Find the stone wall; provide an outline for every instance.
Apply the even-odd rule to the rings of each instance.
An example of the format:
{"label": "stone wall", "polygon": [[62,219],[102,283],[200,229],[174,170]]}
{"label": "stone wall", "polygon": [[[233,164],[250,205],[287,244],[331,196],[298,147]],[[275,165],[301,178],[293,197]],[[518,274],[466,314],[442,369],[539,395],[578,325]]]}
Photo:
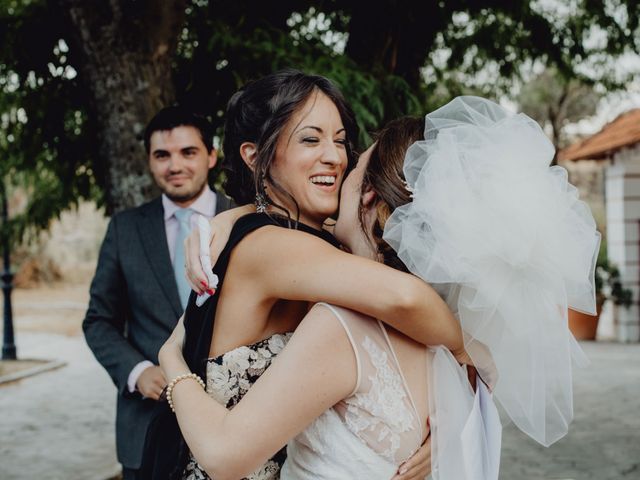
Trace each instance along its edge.
{"label": "stone wall", "polygon": [[49,229],[16,248],[12,261],[16,274],[15,282],[17,287],[27,288],[54,281],[61,281],[75,283],[88,283],[93,276],[100,246],[103,239],[108,221],[102,210],[97,208],[93,202],[83,202],[77,208],[63,212],[59,219],[52,221]]}
{"label": "stone wall", "polygon": [[586,160],[577,162],[571,161],[562,163],[559,165],[567,169],[569,176],[569,181],[578,188],[581,200],[585,201],[590,207],[596,221],[598,228],[601,233],[606,234],[605,184],[605,170],[610,161],[596,160]]}

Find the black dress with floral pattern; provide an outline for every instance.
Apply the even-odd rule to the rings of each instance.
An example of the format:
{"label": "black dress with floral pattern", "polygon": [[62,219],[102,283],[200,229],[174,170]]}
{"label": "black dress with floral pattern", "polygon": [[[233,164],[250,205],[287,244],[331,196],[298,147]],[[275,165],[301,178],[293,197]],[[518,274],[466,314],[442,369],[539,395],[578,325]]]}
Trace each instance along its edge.
{"label": "black dress with floral pattern", "polygon": [[[268,338],[248,346],[241,346],[215,358],[208,358],[206,368],[206,391],[214,400],[230,409],[237,405],[249,389],[269,366],[274,358],[283,349],[290,337],[291,333],[285,334],[275,334]],[[261,467],[243,480],[277,480],[280,476],[280,470],[286,458],[286,447],[284,447]],[[189,460],[182,476],[183,480],[206,480],[211,479],[204,470],[190,453]]]}
{"label": "black dress with floral pattern", "polygon": [[[294,222],[287,218],[265,213],[253,213],[240,218],[235,223],[226,245],[213,268],[213,272],[219,277],[218,293],[208,298],[202,306],[197,306],[196,301],[197,295],[192,291],[184,316],[185,335],[184,356],[191,371],[207,378],[207,393],[218,402],[228,408],[234,407],[271,363],[273,359],[284,347],[291,334],[278,334],[249,346],[242,346],[204,363],[203,361],[209,354],[220,293],[224,287],[225,279],[233,249],[247,235],[256,230],[265,226],[278,226],[284,228],[291,228],[319,237],[338,248],[339,244],[333,236],[324,230],[318,230],[299,222]],[[287,455],[284,448],[245,480],[275,480],[280,478],[280,470]],[[161,467],[173,458],[172,452],[176,443],[184,444],[182,436],[175,438],[172,429],[161,430],[166,446],[152,451],[153,457],[162,459]],[[182,457],[176,460],[178,471],[182,470],[182,480],[198,480],[210,478],[190,455],[186,468],[182,469]]]}

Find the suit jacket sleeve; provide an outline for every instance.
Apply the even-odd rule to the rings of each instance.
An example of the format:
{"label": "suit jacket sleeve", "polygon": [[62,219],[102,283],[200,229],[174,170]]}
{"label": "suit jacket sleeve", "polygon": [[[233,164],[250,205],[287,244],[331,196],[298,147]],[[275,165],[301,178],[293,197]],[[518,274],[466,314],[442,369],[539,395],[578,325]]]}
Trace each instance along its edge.
{"label": "suit jacket sleeve", "polygon": [[108,372],[121,394],[128,394],[127,381],[129,375],[134,366],[146,358],[128,342],[125,336],[125,328],[127,316],[130,312],[126,281],[122,271],[119,255],[118,228],[119,215],[115,215],[110,222],[100,252],[95,275],[90,288],[90,302],[83,324],[83,328],[86,340],[97,359]]}

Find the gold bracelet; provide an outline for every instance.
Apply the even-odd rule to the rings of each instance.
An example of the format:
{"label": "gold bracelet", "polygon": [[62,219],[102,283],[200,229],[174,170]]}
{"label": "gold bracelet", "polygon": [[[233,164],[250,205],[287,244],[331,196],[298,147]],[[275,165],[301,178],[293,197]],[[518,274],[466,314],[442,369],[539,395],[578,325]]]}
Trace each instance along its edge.
{"label": "gold bracelet", "polygon": [[201,377],[194,373],[190,373],[186,374],[183,374],[176,377],[167,385],[166,390],[166,398],[171,410],[175,413],[172,397],[173,388],[174,388],[176,384],[182,380],[190,378],[195,380],[202,388],[206,390],[205,384]]}

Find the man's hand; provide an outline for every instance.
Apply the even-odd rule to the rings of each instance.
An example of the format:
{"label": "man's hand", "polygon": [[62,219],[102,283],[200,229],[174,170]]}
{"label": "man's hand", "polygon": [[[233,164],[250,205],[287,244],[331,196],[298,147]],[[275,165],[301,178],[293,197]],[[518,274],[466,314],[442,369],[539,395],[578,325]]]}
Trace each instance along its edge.
{"label": "man's hand", "polygon": [[407,460],[399,466],[397,474],[390,480],[424,480],[431,472],[431,439],[429,421],[427,418],[427,428],[429,432],[425,441],[417,451]]}
{"label": "man's hand", "polygon": [[137,381],[136,386],[138,390],[143,396],[157,401],[162,391],[167,383],[164,374],[159,366],[153,366],[145,369],[140,375]]}

